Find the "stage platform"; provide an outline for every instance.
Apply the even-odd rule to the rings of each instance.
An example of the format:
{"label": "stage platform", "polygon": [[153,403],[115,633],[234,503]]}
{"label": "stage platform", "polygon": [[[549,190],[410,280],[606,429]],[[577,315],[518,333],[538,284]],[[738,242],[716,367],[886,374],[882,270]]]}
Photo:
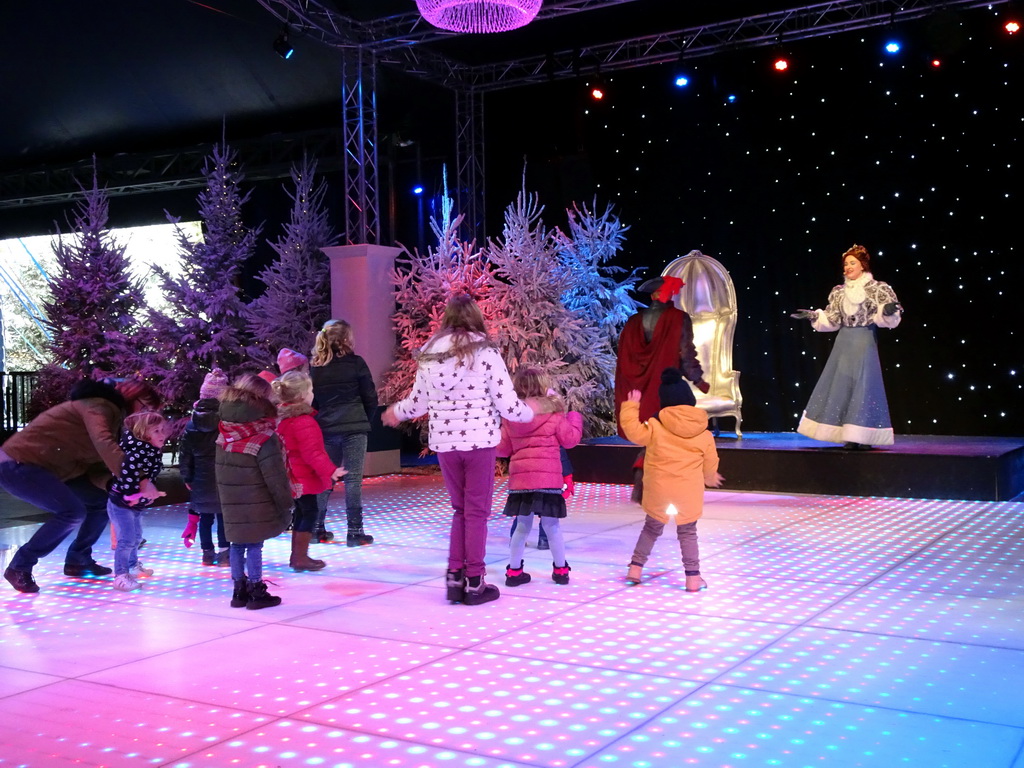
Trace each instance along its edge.
{"label": "stage platform", "polygon": [[[836,445],[812,440],[795,433],[753,433],[737,438],[725,432],[715,440],[720,458],[720,471],[726,479],[724,489],[750,491],[986,501],[1007,501],[1024,495],[1024,438],[927,436],[897,435],[895,445],[864,451],[847,451]],[[640,448],[618,437],[591,439],[569,451],[577,482],[632,483],[632,465]]]}

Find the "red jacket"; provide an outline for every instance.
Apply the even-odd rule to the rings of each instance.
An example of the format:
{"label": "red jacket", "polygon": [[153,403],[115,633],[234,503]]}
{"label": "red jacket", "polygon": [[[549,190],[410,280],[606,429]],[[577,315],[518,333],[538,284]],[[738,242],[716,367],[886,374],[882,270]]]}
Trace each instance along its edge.
{"label": "red jacket", "polygon": [[288,473],[293,489],[293,496],[316,494],[332,487],[332,476],[336,468],[326,452],[320,427],[314,418],[315,412],[310,406],[303,404],[285,404],[279,408],[280,419],[277,431],[285,446]]}
{"label": "red jacket", "polygon": [[560,448],[569,448],[578,444],[582,435],[582,417],[580,413],[573,411],[566,413],[539,413],[528,423],[518,423],[502,420],[501,439],[496,450],[498,456],[510,456],[509,483],[510,490],[562,489],[563,477],[561,469]]}

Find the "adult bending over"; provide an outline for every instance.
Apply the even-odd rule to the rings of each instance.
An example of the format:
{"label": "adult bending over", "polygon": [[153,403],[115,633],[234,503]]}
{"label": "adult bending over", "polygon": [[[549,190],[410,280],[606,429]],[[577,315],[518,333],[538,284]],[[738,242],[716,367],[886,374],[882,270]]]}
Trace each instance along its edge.
{"label": "adult bending over", "polygon": [[453,508],[446,587],[448,600],[474,605],[497,599],[500,595],[498,588],[483,581],[487,523],[493,495],[496,448],[501,436],[501,418],[516,422],[530,422],[535,414],[516,394],[501,355],[488,338],[480,308],[472,298],[465,294],[452,297],[447,306],[438,332],[421,348],[413,389],[406,398],[390,406],[382,417],[384,425],[393,427],[429,412],[428,446],[436,452]]}
{"label": "adult bending over", "polygon": [[12,495],[52,514],[14,555],[3,575],[17,591],[31,593],[40,591],[31,572],[38,561],[51,553],[77,528],[78,534],[66,553],[64,571],[67,576],[109,575],[113,570],[93,560],[92,549],[107,525],[107,488],[113,477],[120,472],[123,454],[118,442],[123,419],[129,413],[159,408],[160,401],[154,390],[142,382],[129,380],[114,386],[96,381],[83,381],[73,389],[69,400],[45,411],[5,442],[0,450],[0,486]]}
{"label": "adult bending over", "polygon": [[903,309],[889,285],[875,280],[869,270],[870,256],[863,246],[855,245],[843,254],[844,283],[833,288],[826,309],[797,311],[791,317],[810,320],[815,330],[824,332],[839,331],[836,341],[799,424],[797,432],[813,439],[844,444],[846,449],[866,449],[872,446],[893,444],[894,438],[886,398],[876,340],[877,327],[894,328],[900,323]]}

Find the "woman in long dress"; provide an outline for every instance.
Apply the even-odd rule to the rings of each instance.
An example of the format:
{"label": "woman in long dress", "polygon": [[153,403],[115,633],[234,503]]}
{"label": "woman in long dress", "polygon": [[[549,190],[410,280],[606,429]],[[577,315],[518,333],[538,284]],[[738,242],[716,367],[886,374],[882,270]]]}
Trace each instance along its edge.
{"label": "woman in long dress", "polygon": [[893,329],[900,324],[903,309],[890,285],[874,279],[869,269],[871,257],[863,246],[855,245],[843,254],[844,283],[832,288],[826,309],[797,311],[793,318],[810,320],[814,329],[821,332],[839,332],[825,367],[813,391],[796,431],[813,439],[844,444],[846,449],[867,449],[873,446],[892,445],[894,440],[877,348],[876,335],[878,327]]}

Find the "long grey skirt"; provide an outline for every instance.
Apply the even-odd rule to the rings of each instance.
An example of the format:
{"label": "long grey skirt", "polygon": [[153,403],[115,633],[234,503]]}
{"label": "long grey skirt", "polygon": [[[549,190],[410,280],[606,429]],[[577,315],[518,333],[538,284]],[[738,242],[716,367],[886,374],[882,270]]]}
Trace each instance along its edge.
{"label": "long grey skirt", "polygon": [[862,327],[841,327],[825,367],[813,391],[797,430],[801,434],[816,440],[839,443],[852,442],[867,445],[892,445],[894,440],[877,348],[875,326]]}

